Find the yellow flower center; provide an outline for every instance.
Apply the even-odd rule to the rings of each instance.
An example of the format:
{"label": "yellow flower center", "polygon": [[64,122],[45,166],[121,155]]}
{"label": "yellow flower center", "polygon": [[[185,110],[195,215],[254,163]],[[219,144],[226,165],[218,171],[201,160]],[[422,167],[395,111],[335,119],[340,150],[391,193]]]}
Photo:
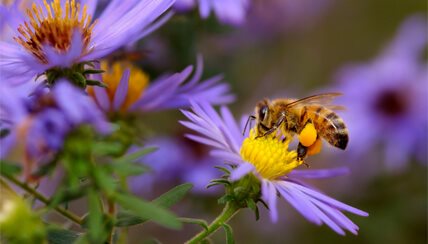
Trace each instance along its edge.
{"label": "yellow flower center", "polygon": [[46,55],[43,51],[43,45],[48,45],[54,48],[59,53],[64,53],[71,47],[72,36],[76,30],[82,35],[83,47],[83,54],[88,52],[87,48],[91,38],[92,30],[96,23],[96,21],[91,24],[92,17],[87,14],[87,6],[83,5],[83,10],[81,13],[81,5],[74,0],[65,0],[64,10],[62,9],[60,0],[55,0],[49,4],[44,0],[44,4],[47,14],[44,13],[42,6],[37,6],[34,2],[31,8],[27,9],[27,15],[29,18],[29,23],[25,22],[18,27],[18,31],[21,35],[14,38],[16,41],[36,57],[43,63],[48,63]]}
{"label": "yellow flower center", "polygon": [[274,180],[289,173],[292,170],[303,163],[303,161],[297,161],[297,153],[294,151],[288,151],[289,140],[285,141],[273,136],[256,137],[255,129],[252,129],[249,137],[246,138],[243,143],[240,150],[241,157],[246,161],[254,165],[258,173],[265,179]]}
{"label": "yellow flower center", "polygon": [[[116,62],[110,63],[106,61],[101,61],[101,69],[107,71],[102,74],[102,80],[107,86],[106,90],[109,98],[112,103],[124,71],[129,68],[130,72],[130,76],[128,85],[128,89],[127,93],[126,98],[120,109],[120,111],[124,112],[134,103],[140,98],[144,90],[147,86],[149,81],[149,77],[142,70],[128,62]],[[92,96],[94,96],[93,90],[90,86],[87,92]]]}

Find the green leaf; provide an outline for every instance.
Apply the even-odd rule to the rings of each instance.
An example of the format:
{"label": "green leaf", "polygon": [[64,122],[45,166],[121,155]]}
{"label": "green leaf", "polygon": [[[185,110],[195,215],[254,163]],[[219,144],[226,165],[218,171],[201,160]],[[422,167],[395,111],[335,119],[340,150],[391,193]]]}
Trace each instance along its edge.
{"label": "green leaf", "polygon": [[71,187],[61,186],[55,193],[51,199],[51,203],[49,205],[50,208],[56,207],[60,204],[69,202],[80,198],[84,196],[86,193],[89,185],[87,183],[76,188]]}
{"label": "green leaf", "polygon": [[0,174],[3,175],[7,175],[12,176],[20,173],[21,171],[21,167],[15,163],[9,162],[2,160],[0,160]]}
{"label": "green leaf", "polygon": [[114,199],[124,208],[128,210],[137,216],[143,219],[151,220],[157,223],[166,227],[174,229],[178,229],[181,227],[181,223],[176,217],[176,216],[169,211],[160,206],[156,204],[144,201],[136,197],[119,193],[114,195]]}
{"label": "green leaf", "polygon": [[82,235],[82,233],[80,233],[56,227],[48,227],[47,230],[47,235],[48,243],[51,244],[70,244],[74,243],[77,239],[78,237]]}
{"label": "green leaf", "polygon": [[225,223],[223,223],[222,226],[225,232],[226,236],[226,243],[229,244],[233,244],[235,243],[233,235],[232,227],[229,225]]}
{"label": "green leaf", "polygon": [[108,196],[112,196],[115,192],[116,186],[116,182],[114,178],[109,174],[108,174],[104,168],[97,168],[93,170],[94,175],[97,186],[103,190]]}
{"label": "green leaf", "polygon": [[138,216],[127,210],[120,210],[117,215],[116,218],[115,226],[120,227],[124,227],[131,226],[135,225],[140,224],[146,221],[147,220],[142,218]]}
{"label": "green leaf", "polygon": [[55,168],[57,164],[57,160],[59,160],[55,157],[53,160],[48,163],[45,164],[38,167],[37,171],[32,175],[36,176],[41,177],[46,175],[52,172]]}
{"label": "green leaf", "polygon": [[179,185],[173,188],[159,197],[152,202],[160,206],[168,208],[172,206],[176,203],[183,199],[186,194],[192,189],[193,185],[189,183],[184,183],[186,184]]}
{"label": "green leaf", "polygon": [[101,141],[93,144],[93,150],[96,154],[101,156],[106,155],[116,155],[122,151],[122,147],[120,143],[116,142],[113,142]]}
{"label": "green leaf", "polygon": [[125,163],[121,162],[121,163],[114,162],[109,165],[110,169],[115,173],[121,176],[125,176],[140,175],[146,172],[150,171],[150,168],[145,165],[137,163]]}
{"label": "green leaf", "polygon": [[89,214],[87,218],[88,236],[89,240],[93,243],[102,243],[106,240],[107,236],[107,234],[104,228],[102,208],[98,194],[93,190],[92,189],[88,195],[89,205]]}
{"label": "green leaf", "polygon": [[141,158],[142,157],[157,150],[157,148],[151,147],[147,147],[132,153],[127,154],[114,161],[117,163],[125,163],[134,162]]}
{"label": "green leaf", "polygon": [[[172,206],[183,198],[193,186],[189,182],[184,184],[180,185],[173,188],[156,199],[151,202],[154,204],[166,208],[168,208]],[[123,210],[119,211],[115,225],[119,227],[131,226],[143,223],[149,219],[138,216],[129,211]]]}
{"label": "green leaf", "polygon": [[206,230],[208,230],[208,225],[206,221],[201,219],[189,218],[179,218],[179,219],[182,223],[195,224],[199,225],[205,229]]}

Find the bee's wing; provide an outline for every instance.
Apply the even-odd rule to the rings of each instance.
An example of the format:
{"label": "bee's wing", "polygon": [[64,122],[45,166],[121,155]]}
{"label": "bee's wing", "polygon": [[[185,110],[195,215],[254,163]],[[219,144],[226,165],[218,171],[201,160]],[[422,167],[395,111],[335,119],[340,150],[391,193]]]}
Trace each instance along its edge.
{"label": "bee's wing", "polygon": [[325,105],[323,106],[331,110],[336,111],[345,111],[346,109],[346,107],[338,105]]}
{"label": "bee's wing", "polygon": [[321,105],[331,110],[345,110],[345,107],[331,104],[335,98],[342,95],[341,93],[322,93],[324,94],[320,94],[307,97],[294,101],[286,105],[288,108],[293,107],[299,107],[307,105]]}

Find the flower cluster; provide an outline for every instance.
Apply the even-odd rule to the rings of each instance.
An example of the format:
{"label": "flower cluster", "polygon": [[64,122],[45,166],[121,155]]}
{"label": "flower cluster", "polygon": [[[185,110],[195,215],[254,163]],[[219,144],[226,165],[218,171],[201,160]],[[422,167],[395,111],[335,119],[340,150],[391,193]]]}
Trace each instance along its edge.
{"label": "flower cluster", "polygon": [[[237,26],[244,23],[250,8],[250,0],[114,0],[110,1],[66,0],[18,0],[0,4],[0,144],[0,186],[7,188],[7,198],[0,200],[0,225],[5,231],[5,241],[45,243],[47,239],[57,236],[81,243],[114,243],[129,226],[151,221],[171,229],[180,228],[182,223],[197,223],[206,229],[189,243],[203,241],[220,227],[224,227],[230,240],[231,231],[225,222],[240,209],[249,208],[258,213],[258,203],[262,203],[269,209],[272,222],[278,221],[277,197],[282,197],[308,220],[317,225],[325,224],[340,235],[345,235],[345,230],[357,235],[359,228],[343,212],[368,216],[365,212],[328,197],[305,182],[305,179],[328,178],[347,173],[345,168],[314,170],[297,169],[305,163],[295,150],[288,150],[292,138],[279,137],[279,133],[256,137],[255,127],[241,135],[244,119],[237,123],[226,105],[234,101],[236,97],[222,75],[205,76],[203,56],[198,54],[195,65],[180,64],[177,71],[153,70],[145,60],[134,60],[128,57],[129,53],[118,55],[119,50],[140,50],[143,38],[159,28],[174,16],[174,10],[188,10],[198,6],[201,17],[206,19],[213,11],[220,22]],[[194,193],[219,193],[205,190],[205,186],[225,185],[225,195],[219,199],[219,203],[225,203],[225,211],[208,227],[203,220],[176,217],[168,208],[181,199],[192,187],[189,183],[176,186],[152,201],[133,196],[134,192],[146,192],[158,187],[153,175],[162,175],[162,181],[189,181],[195,185]],[[196,134],[177,133],[181,138],[163,135],[153,136],[154,132],[143,126],[147,113],[178,109],[190,120],[179,122]],[[50,210],[56,211],[79,228],[55,229],[50,220],[42,221],[40,217]],[[309,148],[308,155],[318,153],[314,140],[320,142],[315,126],[310,123],[299,141]],[[34,202],[42,203],[41,211],[35,211],[9,187],[9,182],[27,193]],[[79,199],[87,201],[88,214],[79,216],[64,206]],[[37,188],[42,181],[55,191],[47,197]],[[393,52],[407,60],[410,56],[397,46]],[[226,167],[217,166],[225,175],[211,167],[214,162],[226,162]],[[29,232],[21,235],[19,225],[21,221]],[[212,106],[221,105],[220,114]],[[59,176],[53,181],[47,176]],[[380,102],[375,105],[381,107],[386,105]],[[62,223],[57,226],[72,226]],[[409,73],[405,69],[403,77]]]}
{"label": "flower cluster", "polygon": [[86,94],[81,90],[75,87],[65,80],[61,80],[53,89],[49,90],[45,88],[38,88],[29,96],[20,92],[19,88],[4,86],[0,91],[1,98],[0,103],[1,129],[6,131],[10,134],[1,139],[2,144],[1,155],[2,157],[6,156],[10,149],[15,146],[24,144],[25,150],[26,175],[29,176],[33,167],[35,162],[45,161],[62,148],[65,137],[74,129],[83,124],[90,124],[100,133],[105,134],[110,132],[112,128],[101,112]]}

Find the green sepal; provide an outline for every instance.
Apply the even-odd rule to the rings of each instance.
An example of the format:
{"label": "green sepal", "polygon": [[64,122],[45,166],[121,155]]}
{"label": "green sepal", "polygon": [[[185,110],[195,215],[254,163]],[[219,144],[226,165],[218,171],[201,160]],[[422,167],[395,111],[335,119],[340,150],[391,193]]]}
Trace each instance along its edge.
{"label": "green sepal", "polygon": [[103,70],[89,69],[87,69],[83,71],[82,73],[83,75],[94,74],[98,74],[106,72]]}
{"label": "green sepal", "polygon": [[229,194],[226,194],[224,195],[218,199],[218,203],[221,204],[225,204],[230,201],[234,201],[235,199],[235,197],[234,196]]}
{"label": "green sepal", "polygon": [[86,85],[95,86],[104,87],[102,88],[107,88],[108,86],[104,83],[100,81],[96,80],[88,79],[86,81]]}
{"label": "green sepal", "polygon": [[226,179],[215,179],[210,181],[212,183],[221,184],[229,186],[232,184]]}
{"label": "green sepal", "polygon": [[218,169],[224,172],[227,176],[230,175],[231,172],[226,168],[221,166],[214,166],[214,168]]}
{"label": "green sepal", "polygon": [[255,213],[256,221],[259,220],[259,211],[258,207],[256,203],[253,199],[248,199],[246,200],[247,206],[247,207],[251,209]]}
{"label": "green sepal", "polygon": [[87,83],[86,79],[84,75],[78,72],[74,72],[72,73],[70,78],[74,81],[75,81],[78,86],[83,88],[86,87]]}

